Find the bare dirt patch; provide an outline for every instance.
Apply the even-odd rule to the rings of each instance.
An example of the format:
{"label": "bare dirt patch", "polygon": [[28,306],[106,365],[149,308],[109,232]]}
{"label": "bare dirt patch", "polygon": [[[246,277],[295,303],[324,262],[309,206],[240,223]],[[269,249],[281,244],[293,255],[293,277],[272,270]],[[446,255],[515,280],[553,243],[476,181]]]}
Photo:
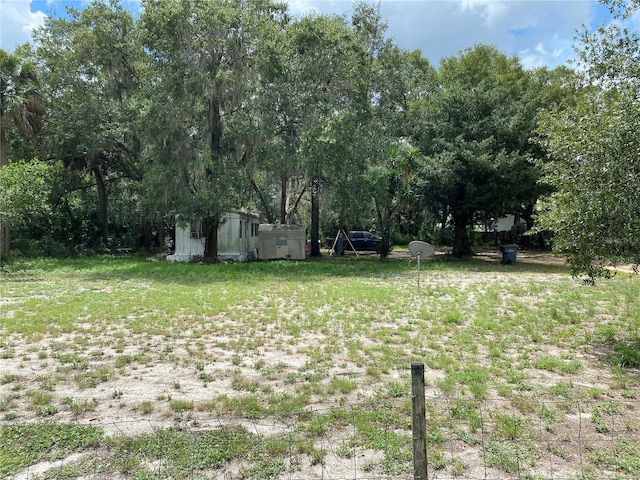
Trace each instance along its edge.
{"label": "bare dirt patch", "polygon": [[[161,314],[134,311],[107,325],[95,313],[78,319],[76,330],[65,334],[2,335],[0,366],[3,425],[44,420],[100,425],[108,435],[154,434],[159,428],[179,426],[193,432],[210,431],[231,420],[264,439],[294,427],[277,414],[250,416],[242,408],[241,399],[254,396],[261,402],[285,403],[295,396],[305,396],[304,406],[315,416],[322,416],[334,408],[361,409],[382,398],[399,411],[410,397],[408,367],[413,360],[426,361],[427,394],[433,418],[447,440],[436,448],[446,452],[446,472],[451,474],[457,459],[464,459],[464,478],[516,478],[509,465],[487,464],[485,448],[505,448],[494,454],[510,455],[503,442],[516,435],[523,449],[537,452],[556,473],[551,478],[570,478],[580,472],[585,438],[612,448],[616,434],[638,437],[638,383],[620,378],[605,364],[606,353],[595,349],[596,342],[587,340],[598,329],[594,314],[606,321],[613,317],[608,302],[585,311],[579,294],[551,308],[546,305],[565,290],[581,288],[563,272],[519,274],[516,268],[485,272],[436,271],[423,274],[421,290],[414,288],[415,272],[406,254],[408,272],[385,278],[370,277],[359,280],[382,298],[370,300],[369,293],[356,302],[337,296],[332,284],[304,285],[294,292],[263,291],[215,315],[167,315],[163,334],[144,331],[143,317]],[[319,467],[305,458],[303,479],[325,474],[325,478],[365,478],[385,471],[379,465],[385,451],[352,444],[356,427],[332,427],[314,440],[326,451],[336,452],[352,447],[356,453],[328,455]],[[465,401],[480,405],[485,428],[514,417],[528,427],[526,440],[505,421],[503,439],[491,444],[469,426],[474,417],[454,417],[451,412],[469,416]],[[604,418],[604,426],[594,424],[594,405],[613,402],[621,406],[620,413]],[[517,261],[563,265],[563,260],[546,254],[519,252]],[[26,299],[14,297],[0,307],[5,319],[24,306]],[[478,261],[500,262],[499,251],[480,252]],[[319,296],[311,308],[297,299],[302,294]],[[389,438],[400,428],[383,424],[379,427]],[[527,470],[549,476],[539,464]],[[233,466],[229,466],[227,478],[238,478]],[[545,443],[558,451],[539,453]],[[117,286],[106,285],[104,292],[117,290]],[[383,283],[391,292],[378,290]]]}

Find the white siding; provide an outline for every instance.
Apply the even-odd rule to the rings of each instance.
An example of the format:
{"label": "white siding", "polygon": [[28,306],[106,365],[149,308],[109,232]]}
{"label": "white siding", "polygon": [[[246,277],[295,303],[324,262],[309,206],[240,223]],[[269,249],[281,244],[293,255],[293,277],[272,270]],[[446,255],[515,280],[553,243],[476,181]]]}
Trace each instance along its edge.
{"label": "white siding", "polygon": [[[228,212],[224,217],[218,228],[218,258],[236,261],[246,261],[255,257],[258,246],[258,234],[259,216],[242,212]],[[190,225],[182,226],[177,223],[175,230],[175,253],[166,257],[171,261],[189,262],[195,257],[204,256],[205,238],[200,235],[198,228],[194,228]]]}
{"label": "white siding", "polygon": [[259,231],[259,258],[263,260],[282,259],[306,259],[306,234],[305,227],[300,225],[283,225],[261,224]]}

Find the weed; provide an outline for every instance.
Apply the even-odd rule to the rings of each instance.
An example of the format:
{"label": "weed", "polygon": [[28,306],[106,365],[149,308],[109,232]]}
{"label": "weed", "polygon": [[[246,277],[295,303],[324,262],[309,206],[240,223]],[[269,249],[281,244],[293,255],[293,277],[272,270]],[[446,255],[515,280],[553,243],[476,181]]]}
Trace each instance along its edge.
{"label": "weed", "polygon": [[35,407],[42,406],[50,404],[53,398],[52,394],[48,392],[38,391],[27,391],[27,396],[30,400],[31,407]]}
{"label": "weed", "polygon": [[54,391],[55,389],[54,384],[55,386],[55,380],[50,376],[40,375],[36,375],[35,379],[39,384],[40,389],[50,391]]}
{"label": "weed", "polygon": [[311,454],[310,464],[313,466],[322,465],[324,464],[324,460],[326,456],[326,452],[322,450],[314,450]]}
{"label": "weed", "polygon": [[242,362],[242,356],[238,354],[234,354],[231,361],[232,365],[236,366],[240,366]]}
{"label": "weed", "polygon": [[268,480],[272,480],[278,478],[281,473],[286,469],[285,464],[283,459],[278,457],[274,458],[264,456],[251,466],[243,469],[240,472],[243,478],[258,478]]}
{"label": "weed", "polygon": [[452,462],[452,467],[451,472],[454,477],[458,477],[463,476],[464,472],[466,471],[468,467],[467,465],[463,460],[459,458],[455,458]]}
{"label": "weed", "polygon": [[640,338],[634,339],[617,343],[613,347],[613,351],[609,359],[610,363],[616,366],[628,368],[636,368],[640,367]]}
{"label": "weed", "polygon": [[69,411],[73,413],[75,417],[80,417],[87,412],[92,411],[96,408],[98,404],[98,400],[94,398],[90,400],[86,399],[74,399],[70,397],[66,397],[62,399],[61,404],[68,406]]}
{"label": "weed", "polygon": [[[214,381],[214,377],[213,374],[206,372],[199,372],[198,377],[203,383],[205,387],[210,383]],[[174,389],[179,389],[180,388],[179,381],[178,384],[178,388],[176,388],[175,383],[174,385]]]}
{"label": "weed", "polygon": [[79,389],[85,389],[94,388],[100,384],[108,381],[111,375],[111,371],[107,366],[102,366],[95,369],[87,370],[79,373],[75,376],[75,380],[77,385]]}
{"label": "weed", "polygon": [[55,405],[51,404],[47,404],[45,405],[38,405],[36,408],[36,415],[39,417],[46,417],[54,415],[58,413],[58,409]]}
{"label": "weed", "polygon": [[427,460],[433,469],[438,470],[443,469],[446,465],[446,458],[445,453],[438,449],[431,449],[427,451]]}
{"label": "weed", "polygon": [[15,382],[20,378],[17,374],[5,373],[0,378],[0,384],[3,385]]}
{"label": "weed", "polygon": [[617,404],[610,402],[602,402],[594,405],[592,409],[591,421],[595,429],[599,433],[608,433],[610,429],[607,423],[607,419],[613,419],[614,416],[620,414],[620,410]]}
{"label": "weed", "polygon": [[623,472],[630,475],[630,478],[640,478],[640,443],[633,441],[622,441],[617,441],[611,448],[599,449],[594,451],[589,454],[590,459],[596,463],[610,470]]}
{"label": "weed", "polygon": [[256,392],[259,385],[257,381],[248,379],[242,375],[242,373],[238,370],[234,372],[231,381],[231,387],[235,390],[241,391]]}
{"label": "weed", "polygon": [[515,443],[508,441],[492,441],[487,443],[485,450],[485,457],[487,465],[499,468],[507,473],[514,473],[518,471],[522,460],[521,457],[522,453],[517,447]]}
{"label": "weed", "polygon": [[[42,418],[50,418],[58,408],[82,416],[94,403],[72,395],[59,403],[55,394],[63,380],[77,389],[97,388],[118,373],[144,383],[146,371],[142,364],[170,363],[186,377],[167,376],[165,389],[151,401],[114,402],[131,416],[157,414],[198,421],[197,412],[245,416],[266,415],[287,419],[292,438],[267,443],[244,432],[216,432],[212,436],[177,429],[148,436],[116,438],[102,444],[117,455],[88,471],[80,462],[71,478],[89,477],[97,471],[109,477],[146,478],[177,478],[213,476],[217,459],[247,458],[233,475],[260,478],[287,477],[282,470],[327,461],[319,440],[328,435],[339,439],[338,453],[381,478],[406,477],[411,464],[410,385],[405,376],[408,359],[423,359],[432,371],[428,384],[450,397],[448,410],[441,405],[430,406],[428,437],[431,465],[459,477],[470,473],[458,452],[442,457],[453,435],[452,445],[487,446],[489,464],[527,478],[526,468],[540,461],[540,438],[572,421],[577,403],[593,422],[588,427],[612,438],[638,430],[635,423],[622,418],[605,401],[591,409],[582,402],[607,399],[621,410],[618,398],[638,398],[638,381],[633,371],[635,342],[640,316],[630,307],[640,292],[637,282],[614,279],[601,288],[577,289],[565,270],[520,263],[518,271],[508,272],[488,262],[424,262],[431,274],[426,295],[407,289],[407,261],[380,262],[367,259],[312,262],[259,262],[243,265],[170,265],[146,259],[34,260],[33,282],[7,282],[0,276],[0,294],[21,299],[12,305],[12,318],[2,317],[4,338],[0,340],[0,355],[46,359],[40,365],[57,368],[57,374],[37,376],[28,368],[0,375],[4,397],[0,403],[6,419],[29,408]],[[595,465],[634,476],[633,449],[620,447],[620,463],[603,457],[616,455],[592,445],[585,448]],[[223,395],[192,403],[187,383],[192,377],[207,385],[216,382],[235,389],[234,395]],[[612,352],[610,367],[576,355],[599,340]],[[573,378],[587,368],[600,372],[598,385]],[[486,410],[485,400],[498,391],[504,410]],[[206,368],[217,356],[230,359],[212,374]],[[263,353],[276,351],[282,358],[273,366]],[[553,407],[539,407],[538,399],[556,401]],[[110,396],[116,401],[125,395],[116,388]],[[26,384],[44,396],[23,391]],[[53,343],[48,332],[62,333]],[[62,469],[48,475],[63,478]],[[134,286],[144,282],[144,294]],[[302,357],[308,362],[296,371]],[[568,460],[574,448],[567,444]],[[336,372],[357,372],[358,377]]]}
{"label": "weed", "polygon": [[115,367],[119,369],[123,368],[128,365],[132,363],[134,359],[133,356],[129,355],[121,355],[117,357],[116,358],[115,363]]}
{"label": "weed", "polygon": [[194,404],[193,400],[181,399],[170,400],[169,404],[170,408],[175,412],[180,412],[192,410],[194,409]]}
{"label": "weed", "polygon": [[54,356],[55,359],[62,364],[69,365],[74,369],[79,370],[83,370],[87,368],[89,364],[89,360],[85,357],[79,354],[75,353],[56,353]]}
{"label": "weed", "polygon": [[123,391],[119,389],[114,389],[114,390],[111,395],[111,398],[116,399],[118,399],[122,397],[123,395]]}
{"label": "weed", "polygon": [[351,392],[356,389],[357,383],[353,380],[346,378],[333,377],[330,381],[327,391],[328,394],[332,394],[339,393],[346,394]]}
{"label": "weed", "polygon": [[496,438],[510,440],[516,440],[520,438],[524,430],[524,422],[523,418],[514,415],[510,415],[499,413],[494,414],[494,434]]}
{"label": "weed", "polygon": [[11,348],[4,348],[0,353],[0,359],[9,359],[14,357],[15,355],[15,349]]}
{"label": "weed", "polygon": [[138,411],[143,415],[147,415],[151,414],[155,410],[155,406],[153,402],[146,400],[148,401],[143,401],[137,404],[136,409]]}
{"label": "weed", "polygon": [[15,405],[14,400],[15,399],[13,395],[7,395],[0,398],[0,411],[4,412],[10,409]]}
{"label": "weed", "polygon": [[535,368],[563,374],[573,374],[579,372],[582,368],[581,362],[573,359],[563,359],[550,356],[542,356],[534,364]]}
{"label": "weed", "polygon": [[553,410],[550,409],[543,405],[538,411],[538,415],[540,419],[544,425],[545,429],[550,432],[553,432],[553,423],[556,419],[556,415]]}
{"label": "weed", "polygon": [[391,381],[387,386],[387,393],[390,398],[401,398],[407,395],[407,392],[410,391],[410,387],[405,383],[400,382],[396,381]]}

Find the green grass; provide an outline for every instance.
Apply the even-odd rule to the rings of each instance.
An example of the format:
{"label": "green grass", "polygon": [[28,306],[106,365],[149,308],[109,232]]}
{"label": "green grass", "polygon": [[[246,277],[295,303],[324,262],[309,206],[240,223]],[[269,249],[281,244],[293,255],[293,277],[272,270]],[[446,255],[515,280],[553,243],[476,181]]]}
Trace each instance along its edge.
{"label": "green grass", "polygon": [[92,446],[103,440],[103,434],[100,428],[89,426],[81,426],[50,422],[29,424],[15,424],[3,426],[0,430],[0,477],[6,477],[32,464],[42,461],[54,461],[63,458],[70,453],[83,450]]}
{"label": "green grass", "polygon": [[[624,275],[586,287],[563,267],[520,262],[509,269],[496,262],[431,259],[421,264],[421,288],[417,287],[415,265],[401,259],[382,262],[372,257],[211,265],[169,264],[155,259],[102,257],[72,259],[23,259],[6,265],[0,278],[0,298],[7,300],[0,312],[0,360],[15,366],[0,375],[0,431],[27,428],[21,419],[60,421],[70,415],[79,419],[100,408],[137,419],[197,421],[208,416],[292,416],[297,431],[289,443],[314,466],[326,462],[326,452],[304,438],[349,432],[336,447],[346,459],[357,451],[379,451],[375,459],[361,462],[378,475],[406,475],[411,469],[410,392],[409,364],[418,361],[426,363],[428,391],[445,401],[429,410],[429,461],[432,468],[455,475],[468,471],[471,462],[447,455],[446,437],[453,437],[468,445],[487,445],[487,464],[510,475],[544,457],[544,444],[535,443],[540,431],[549,433],[574,420],[576,402],[587,402],[593,435],[607,435],[622,421],[632,437],[639,430],[625,401],[640,398],[640,385],[631,368],[638,367],[640,281]],[[277,462],[278,442],[256,448],[253,436],[243,433],[240,450],[249,449],[257,456],[242,474],[264,478],[279,476],[288,466]],[[119,474],[146,479],[148,466],[131,453],[109,468]],[[592,444],[588,461],[593,469],[603,465],[608,445]],[[159,366],[167,373],[154,373],[159,389],[152,394],[130,386],[143,385]],[[4,475],[14,474],[25,465],[4,458]],[[181,453],[187,448],[176,431],[166,437]],[[175,458],[166,475],[181,471],[181,459]],[[155,439],[135,439],[153,452]],[[499,400],[500,408],[488,410],[482,405]],[[513,441],[524,442],[517,454],[512,451]],[[117,441],[117,448],[133,448],[133,444]],[[146,453],[147,464],[158,453]],[[320,412],[309,417],[309,407]],[[36,453],[25,462],[38,460]]]}

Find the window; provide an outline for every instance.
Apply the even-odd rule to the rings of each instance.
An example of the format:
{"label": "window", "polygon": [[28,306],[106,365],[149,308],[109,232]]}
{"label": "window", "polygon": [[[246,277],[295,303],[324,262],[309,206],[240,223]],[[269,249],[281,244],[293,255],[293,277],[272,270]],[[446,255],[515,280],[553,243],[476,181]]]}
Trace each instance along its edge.
{"label": "window", "polygon": [[204,235],[202,223],[200,220],[190,221],[190,237],[193,238],[202,238]]}
{"label": "window", "polygon": [[240,225],[239,232],[239,238],[243,238],[243,223],[244,223],[241,219],[239,225]]}
{"label": "window", "polygon": [[276,245],[279,246],[287,246],[287,237],[283,236],[278,236],[276,241]]}

